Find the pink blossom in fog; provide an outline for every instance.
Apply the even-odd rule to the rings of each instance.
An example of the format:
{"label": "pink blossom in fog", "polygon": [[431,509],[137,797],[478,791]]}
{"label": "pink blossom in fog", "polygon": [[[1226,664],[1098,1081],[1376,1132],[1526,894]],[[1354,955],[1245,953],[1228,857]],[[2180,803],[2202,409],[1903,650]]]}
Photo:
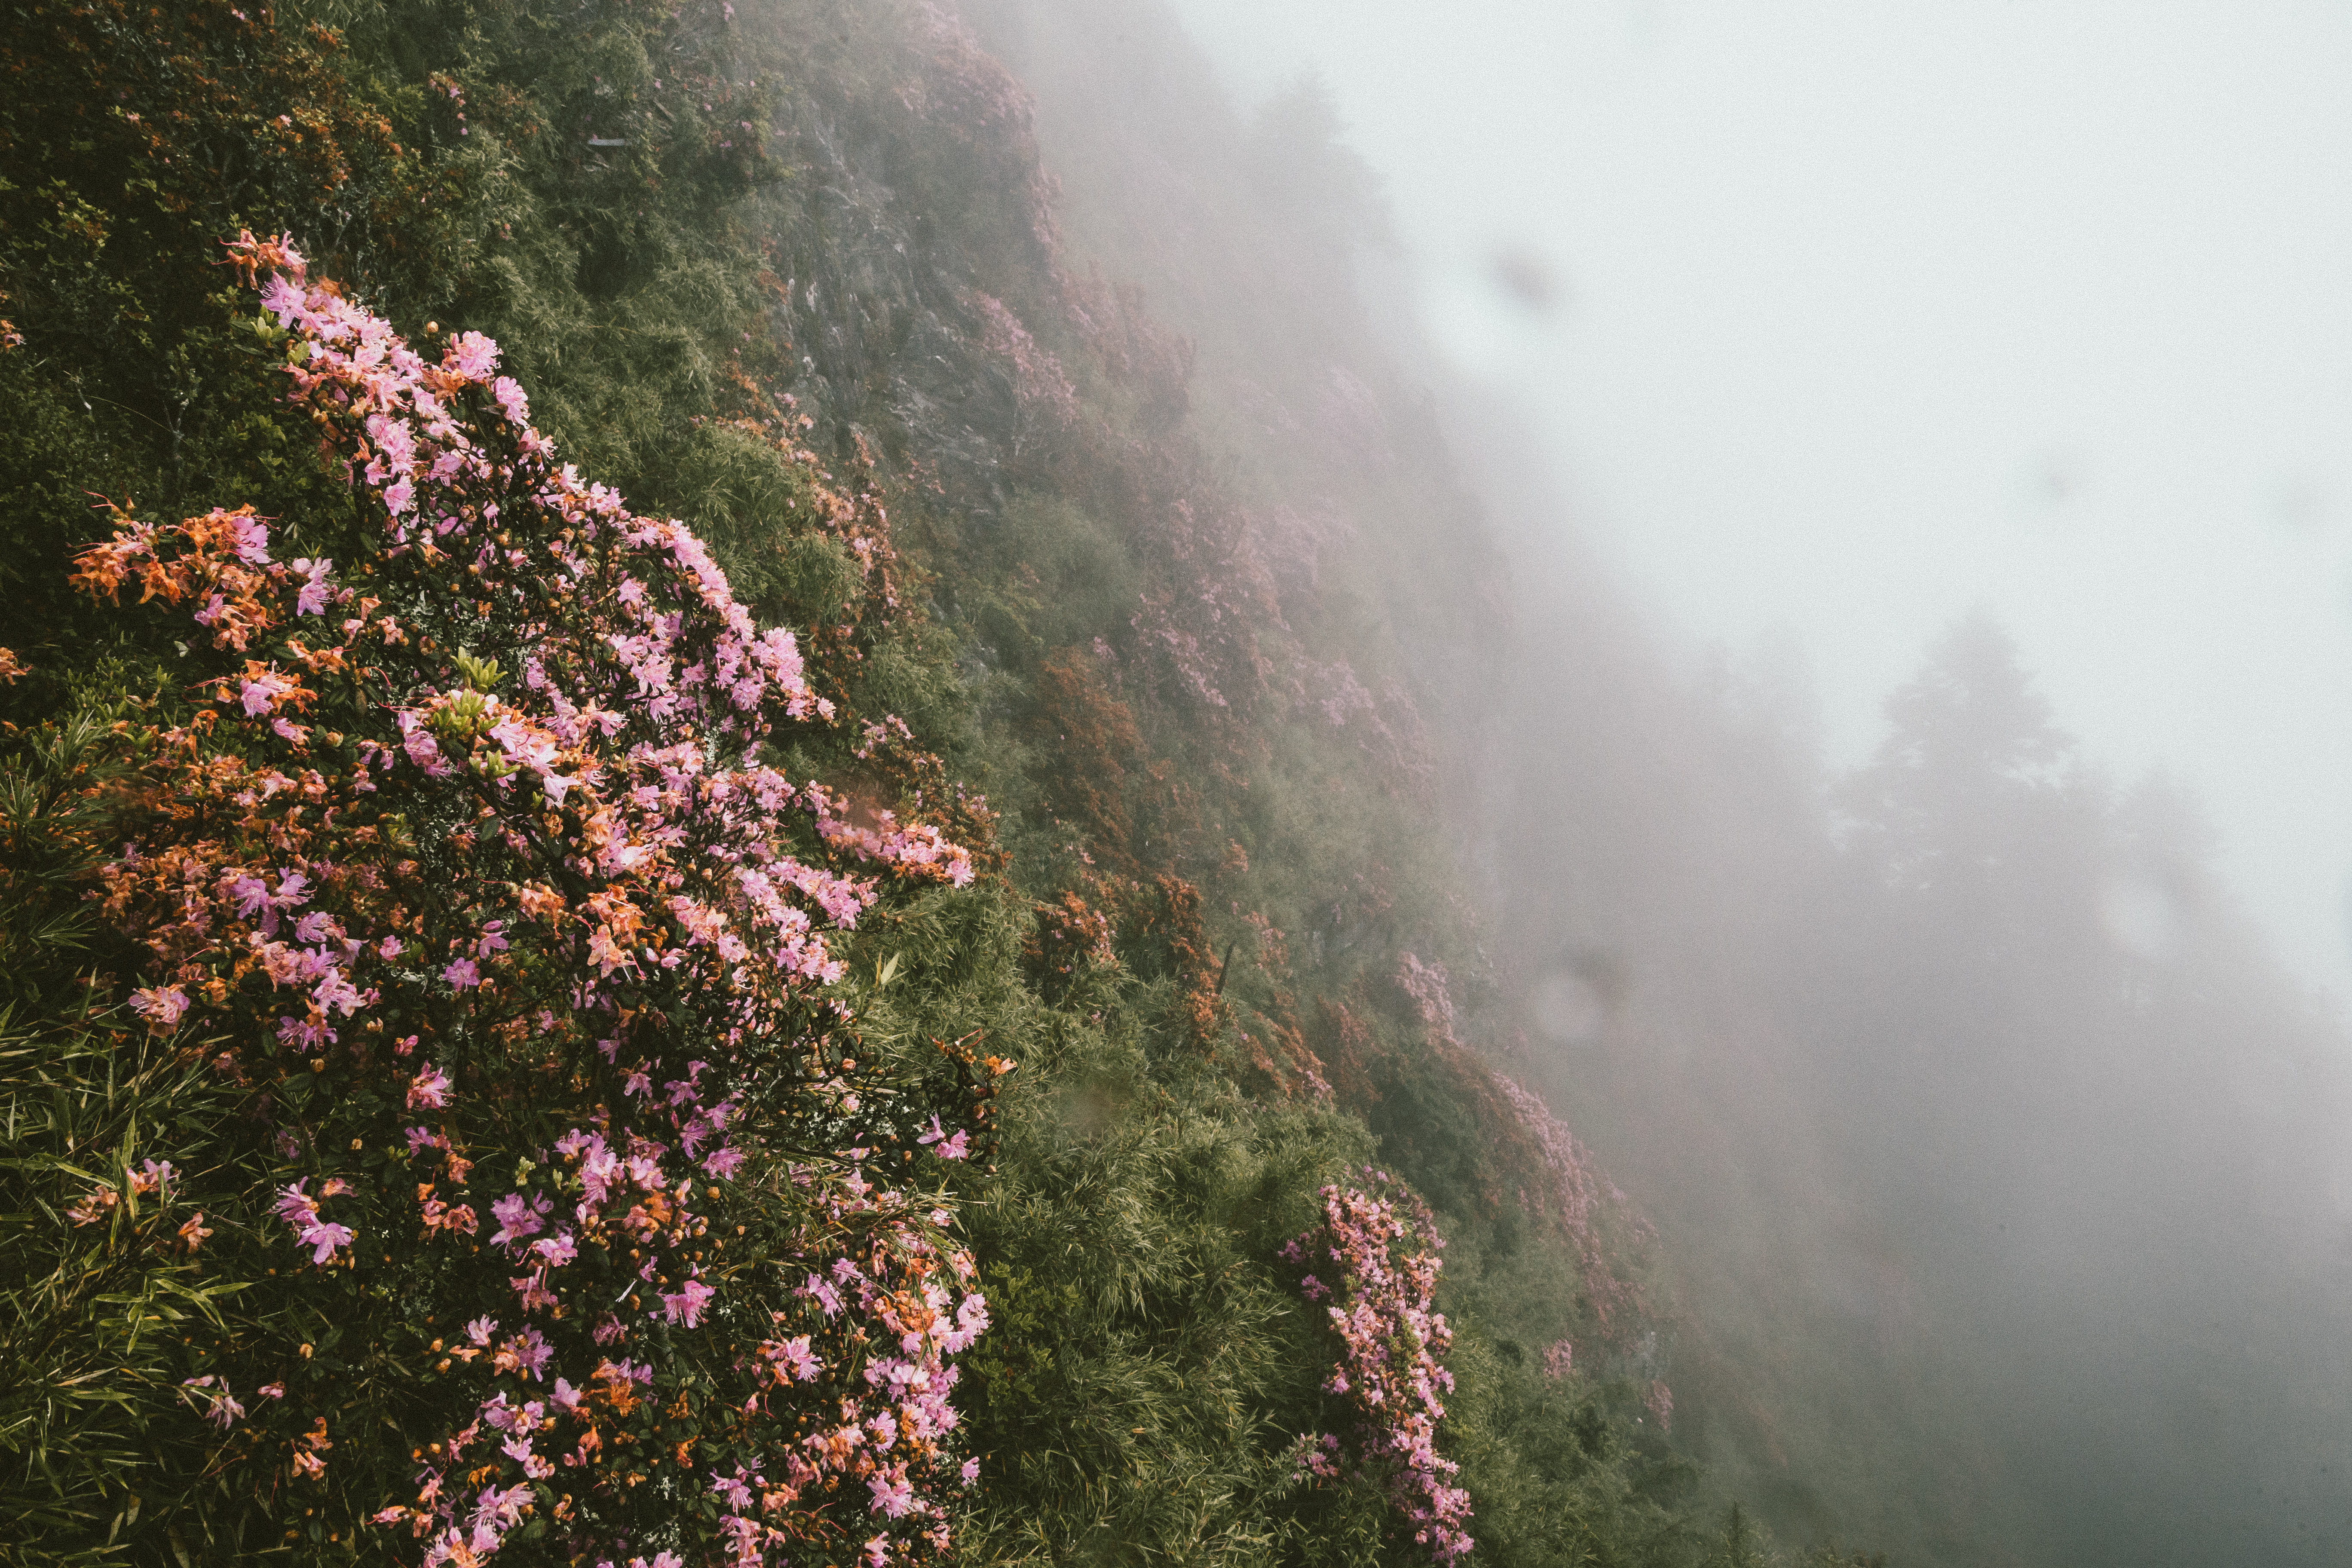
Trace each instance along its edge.
{"label": "pink blossom in fog", "polygon": [[[1330,1288],[1308,1274],[1300,1283],[1310,1300],[1330,1294],[1328,1317],[1341,1343],[1340,1361],[1322,1385],[1327,1393],[1349,1399],[1358,1417],[1351,1463],[1366,1474],[1380,1477],[1394,1506],[1419,1527],[1413,1538],[1444,1564],[1471,1551],[1469,1496],[1446,1482],[1459,1466],[1438,1454],[1433,1443],[1445,1411],[1438,1394],[1452,1391],[1454,1382],[1440,1359],[1452,1342],[1445,1318],[1431,1309],[1444,1244],[1424,1205],[1385,1173],[1366,1169],[1363,1186],[1323,1188],[1325,1224],[1283,1250],[1291,1258],[1327,1252],[1339,1267],[1339,1284]],[[1326,1480],[1341,1475],[1343,1455],[1335,1435],[1327,1434],[1298,1452],[1302,1472]]]}

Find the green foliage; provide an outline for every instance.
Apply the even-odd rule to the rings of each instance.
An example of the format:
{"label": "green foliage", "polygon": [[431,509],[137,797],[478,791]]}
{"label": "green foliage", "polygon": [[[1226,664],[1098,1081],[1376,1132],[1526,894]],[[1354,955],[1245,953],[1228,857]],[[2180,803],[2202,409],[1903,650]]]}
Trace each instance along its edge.
{"label": "green foliage", "polygon": [[1289,1439],[1312,1411],[1300,1396],[1327,1368],[1303,1305],[1272,1270],[1273,1250],[1307,1221],[1306,1194],[1362,1151],[1360,1134],[1338,1117],[1251,1107],[1190,1062],[1171,1018],[1172,1052],[1154,1063],[1148,1039],[1132,1037],[1136,1011],[1116,1037],[1066,1015],[1038,1038],[1029,1067],[1053,1089],[1018,1101],[977,1235],[1001,1329],[973,1356],[972,1435],[990,1486],[978,1535],[982,1561],[1276,1562],[1311,1538],[1296,1514]]}
{"label": "green foliage", "polygon": [[[241,1197],[257,1176],[219,1131],[236,1102],[205,1066],[122,1026],[134,1021],[106,1015],[48,1023],[39,1034],[0,1034],[0,1089],[8,1107],[0,1128],[0,1188],[11,1195],[0,1220],[0,1454],[7,1467],[0,1521],[0,1562],[96,1562],[135,1535],[142,1506],[157,1507],[201,1476],[212,1449],[205,1428],[187,1418],[183,1380],[204,1362],[197,1340],[210,1344],[247,1326],[229,1316],[250,1284],[220,1264],[226,1247],[207,1245],[206,1196]],[[138,1192],[131,1173],[160,1153],[169,1156],[176,1173],[162,1191]],[[68,1213],[98,1193],[112,1199],[94,1224],[76,1224]]]}
{"label": "green foliage", "polygon": [[[205,1220],[205,1206],[245,1195],[258,1180],[230,1131],[238,1098],[192,1054],[164,1047],[111,1001],[114,989],[92,965],[110,951],[80,897],[84,880],[110,847],[120,814],[108,791],[139,760],[119,702],[105,710],[80,709],[11,740],[0,774],[0,915],[7,1000],[0,1014],[0,1562],[94,1563],[127,1551],[145,1510],[151,1521],[204,1471],[213,1447],[180,1385],[231,1328],[244,1289],[233,1239]],[[168,1182],[140,1180],[159,1159],[174,1166]]]}

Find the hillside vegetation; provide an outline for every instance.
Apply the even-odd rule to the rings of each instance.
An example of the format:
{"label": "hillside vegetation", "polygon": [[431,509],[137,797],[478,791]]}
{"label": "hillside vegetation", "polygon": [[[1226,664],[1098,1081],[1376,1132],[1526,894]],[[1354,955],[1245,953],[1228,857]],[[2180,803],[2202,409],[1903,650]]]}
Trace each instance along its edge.
{"label": "hillside vegetation", "polygon": [[[9,11],[5,136],[6,736],[7,1454],[10,1561],[488,1560],[1430,1561],[1690,1563],[1738,1553],[1672,1447],[1645,1229],[1537,1097],[1487,1067],[1455,1026],[1480,968],[1437,805],[1422,681],[1340,521],[1252,504],[1192,407],[1193,353],[1133,288],[1065,254],[1024,90],[956,21],[919,7],[26,5]],[[1469,533],[1430,603],[1466,624],[1491,562]],[[1338,381],[1342,416],[1383,421],[1383,395]]]}
{"label": "hillside vegetation", "polygon": [[[2261,1308],[2247,1359],[2325,1331],[2333,1264],[2281,1271],[2330,1178],[2311,1129],[2338,1099],[2325,1021],[2293,1002],[2200,869],[2170,796],[2121,805],[2077,773],[1992,627],[1962,627],[1935,651],[1875,769],[1823,781],[1789,714],[1739,679],[1677,679],[1607,594],[1559,563],[1499,422],[1466,419],[1383,299],[1379,195],[1311,88],[1236,112],[1162,15],[1144,5],[819,0],[5,2],[0,42],[0,1563],[784,1563],[1803,1564],[2116,1561],[2332,1560],[2305,1523],[2342,1490],[2312,1464],[2338,1383],[2224,1368],[2148,1384],[2124,1342],[2079,1343],[2128,1294],[2136,1344],[2182,1332],[2214,1300],[2185,1277],[2230,1258]],[[2082,1173],[2167,1193],[2189,1265],[2127,1275],[2087,1263],[2035,1295],[1984,1228]],[[2288,1086],[2202,1119],[2202,1184],[2133,1141],[2192,1123],[2185,1085],[2135,1079],[2128,1132],[2053,1159],[2139,1047],[2237,1085],[2236,1026]],[[2196,964],[2116,955],[2098,911],[2116,868],[2194,894]],[[2196,1416],[2227,1441],[2081,1440],[2067,1405],[2123,1389],[2164,1433]],[[2183,1535],[2158,1500],[2193,1480],[2222,1498],[2266,1466],[2290,1492]],[[1988,1133],[1962,1147],[1882,1069],[1891,1037]],[[2130,1206],[2097,1183],[2041,1209],[2048,1257]],[[1985,1366],[2033,1318],[2063,1323],[1994,1377]]]}

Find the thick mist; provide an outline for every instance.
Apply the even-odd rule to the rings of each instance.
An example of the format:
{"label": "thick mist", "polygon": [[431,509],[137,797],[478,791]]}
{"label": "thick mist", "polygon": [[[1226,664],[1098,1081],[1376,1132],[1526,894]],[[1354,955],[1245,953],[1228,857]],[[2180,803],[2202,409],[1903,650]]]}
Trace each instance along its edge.
{"label": "thick mist", "polygon": [[[1546,1087],[1589,1116],[1591,1138],[1655,1206],[1689,1290],[1685,1436],[1791,1527],[1854,1532],[1932,1562],[2198,1563],[2340,1561],[2347,1489],[2337,1441],[2352,1389],[2337,1348],[2351,1327],[2342,1034],[2301,995],[2213,874],[2195,806],[2161,781],[2117,790],[2082,764],[1995,624],[1979,616],[1947,629],[1889,702],[1890,739],[1865,768],[1811,778],[1769,686],[1734,671],[1635,726],[1619,707],[1560,704],[1498,745],[1494,765],[1518,784],[1495,880],[1514,993]],[[1526,628],[1556,648],[1577,634],[1531,615]],[[1531,711],[1561,689],[1538,678]]]}
{"label": "thick mist", "polygon": [[2352,212],[2335,173],[2352,146],[2352,118],[2338,90],[2352,34],[2328,8],[2169,0],[2156,5],[1868,7],[1646,0],[1339,12],[1315,0],[1245,5],[1192,0],[1181,8],[1233,80],[1258,98],[1308,72],[1383,183],[1412,270],[1410,297],[1452,360],[1509,392],[1577,500],[1577,526],[1681,637],[1742,647],[1785,628],[1812,659],[1832,752],[1853,765],[1878,742],[1879,705],[1936,629],[1982,603],[1999,615],[2071,728],[2118,771],[2169,766],[2209,803],[2227,872],[2293,968],[2352,996],[2352,599],[2351,489],[2352,318],[2341,283]]}
{"label": "thick mist", "polygon": [[[1512,374],[1464,378],[1444,361],[1472,329],[1414,319],[1412,303],[1454,297],[1414,281],[1434,219],[1406,205],[1445,157],[1473,194],[1543,159],[1527,143],[1465,159],[1441,126],[1455,102],[1405,81],[1282,89],[1230,120],[1192,111],[1216,91],[1209,66],[1168,16],[1139,5],[971,6],[973,24],[1037,93],[1037,126],[1072,249],[1131,279],[1196,345],[1193,415],[1234,463],[1236,489],[1318,539],[1348,539],[1386,575],[1348,585],[1353,612],[1394,630],[1439,770],[1432,786],[1480,895],[1485,970],[1469,1007],[1512,1071],[1538,1084],[1657,1221],[1680,1311],[1669,1356],[1676,1439],[1790,1542],[1842,1541],[1911,1563],[2319,1563],[2352,1561],[2352,1367],[2341,1351],[2352,1328],[2352,1041],[2312,984],[2314,942],[2281,943],[2278,884],[2248,887],[2245,813],[2268,798],[2207,770],[2147,765],[2217,744],[2158,703],[2120,721],[2084,705],[2098,680],[2040,667],[2073,577],[2003,588],[1994,565],[2051,559],[1976,533],[2018,526],[1965,505],[1903,514],[1969,479],[1880,453],[1887,531],[1942,530],[1971,566],[1927,552],[1908,568],[1934,591],[1874,589],[1864,561],[1811,602],[1832,622],[1859,594],[1874,651],[1843,665],[1801,614],[1777,639],[1722,625],[1747,654],[1694,652],[1690,611],[1612,528],[1651,477],[1706,553],[1705,505],[1721,506],[1724,548],[1694,567],[1720,598],[1753,544],[1738,466],[1719,463],[1721,396],[1695,390],[1638,443],[1548,424],[1584,404],[1530,393],[1529,366],[1593,346],[1560,322],[1597,307],[1556,252],[1496,245],[1465,220],[1455,268],[1486,330],[1520,311]],[[1216,279],[1264,265],[1318,268],[1328,314],[1267,321],[1235,315]],[[1837,544],[1874,515],[1858,502],[1746,586],[1837,574]],[[2034,507],[2074,505],[2076,469],[2026,443],[2008,474],[2044,475]],[[1694,217],[1656,258],[1662,276],[1704,269],[1724,234]],[[1349,150],[1402,146],[1427,130],[1410,180]],[[1267,55],[1287,60],[1313,38],[1276,15]],[[1924,296],[1896,303],[1929,339],[1952,330]],[[1891,429],[1936,420],[1934,405],[1894,401],[1879,412]],[[2150,552],[2214,546],[2157,518]],[[2138,578],[2074,616],[2132,616]],[[2342,793],[2337,778],[2263,784],[2318,803]],[[1487,607],[1468,626],[1427,610],[1469,593]],[[1699,28],[1696,16],[1652,6],[1625,26]],[[2242,602],[2210,617],[2218,640],[2261,612]],[[1802,432],[1801,376],[1773,427]],[[2303,698],[2336,689],[2345,671],[2310,668]],[[1669,363],[1705,365],[1704,345],[1679,342]],[[2298,872],[2334,875],[2328,839]],[[1525,61],[1496,62],[1496,80],[1525,86]],[[1420,386],[1418,428],[1393,421]]]}

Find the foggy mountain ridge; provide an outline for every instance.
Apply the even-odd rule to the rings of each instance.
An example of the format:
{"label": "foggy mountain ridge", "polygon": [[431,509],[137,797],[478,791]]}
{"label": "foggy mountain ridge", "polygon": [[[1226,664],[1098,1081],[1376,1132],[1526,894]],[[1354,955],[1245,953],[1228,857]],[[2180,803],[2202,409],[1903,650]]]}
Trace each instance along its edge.
{"label": "foggy mountain ridge", "polygon": [[[2347,1403],[2344,1359],[2325,1350],[2347,1326],[2346,1044],[2335,1009],[2281,966],[2210,866],[2211,831],[2161,776],[2118,791],[2058,728],[2000,629],[1979,615],[1948,630],[1888,703],[1889,734],[1874,761],[1843,779],[1822,776],[1811,711],[1743,715],[1737,666],[1714,698],[1574,546],[1559,499],[1510,412],[1463,388],[1436,397],[1451,448],[1515,565],[1507,639],[1425,709],[1459,752],[1447,799],[1484,828],[1456,832],[1488,889],[1485,931],[1500,973],[1484,1017],[1498,1039],[1527,1038],[1525,1063],[1659,1221],[1704,1347],[1676,1379],[1680,1432],[1789,1531],[1875,1541],[1925,1562],[2334,1562],[2352,1553],[2343,1467],[2328,1463]],[[1109,253],[1201,342],[1204,386],[1229,363],[1258,363],[1171,237],[1215,232],[1201,213],[1233,200],[1171,151],[1215,137],[1168,106],[1209,80],[1161,17],[1112,6],[998,27],[1038,95],[1042,145],[1066,182],[1069,231]],[[1089,186],[1078,176],[1116,136],[1165,181]],[[1368,331],[1427,386],[1451,384],[1386,310]],[[1093,82],[1050,68],[1089,47],[1120,51]],[[1371,501],[1365,511],[1424,538],[1433,520]]]}
{"label": "foggy mountain ridge", "polygon": [[[200,93],[99,10],[19,16],[10,68],[90,111],[62,143],[20,101],[0,114],[8,168],[54,165],[56,187],[1,190],[12,1106],[69,1100],[106,1131],[10,1120],[10,1278],[201,1284],[231,1260],[254,1280],[218,1335],[139,1338],[65,1285],[12,1298],[1,1384],[43,1390],[85,1375],[121,1396],[68,1420],[10,1405],[4,1562],[411,1561],[419,1531],[367,1529],[457,1421],[439,1315],[513,1314],[515,1295],[478,1267],[436,1260],[401,1131],[377,1116],[366,1038],[341,1058],[253,1068],[288,1102],[332,1081],[306,1141],[236,1085],[194,1076],[144,1090],[144,1136],[179,1160],[213,1249],[146,1247],[126,1221],[58,1223],[95,1203],[84,1147],[133,1148],[108,1057],[155,1033],[92,988],[128,994],[152,960],[134,927],[76,922],[111,843],[169,833],[132,795],[82,789],[59,736],[102,713],[98,733],[241,668],[172,622],[66,592],[59,563],[91,538],[100,484],[164,499],[156,516],[253,500],[317,559],[370,549],[348,465],[304,463],[311,443],[341,438],[272,395],[279,345],[200,263],[236,214],[301,235],[407,341],[489,331],[544,428],[648,516],[676,516],[708,542],[760,624],[803,627],[812,679],[857,723],[785,731],[774,754],[788,777],[826,781],[862,829],[892,809],[971,838],[983,875],[970,889],[893,884],[852,933],[838,1015],[888,1079],[867,1099],[971,1114],[943,1043],[978,1040],[1009,1065],[956,1163],[937,1117],[890,1154],[953,1209],[991,1326],[962,1352],[933,1497],[956,1546],[860,1476],[787,1515],[791,1549],[890,1562],[1423,1563],[1441,1553],[1412,1509],[1454,1506],[1378,1458],[1326,1475],[1301,1453],[1343,1452],[1352,1465],[1379,1417],[1346,1384],[1299,1238],[1350,1245],[1332,1194],[1397,1194],[1399,1279],[1425,1217],[1450,1378],[1433,1449],[1467,1496],[1468,1563],[1731,1567],[2352,1562],[2352,1104],[2343,1027],[2268,952],[2213,868],[2195,802],[2160,777],[2116,788],[2059,725],[2014,646],[1988,615],[1937,633],[1886,702],[1887,739],[1861,766],[1825,761],[1801,673],[1764,656],[1694,657],[1658,631],[1577,528],[1521,415],[1444,370],[1386,282],[1396,264],[1378,183],[1313,85],[1236,108],[1176,20],[1145,0],[617,6],[583,20],[528,5],[407,12],[357,3],[317,9],[339,37],[205,8],[157,47],[235,89]],[[649,1307],[628,1348],[659,1399],[602,1394],[605,1458],[584,1444],[502,1548],[514,1561],[556,1561],[564,1513],[719,1560],[727,1456],[794,1472],[729,1429],[706,1392],[798,1310],[814,1335],[813,1290],[750,1297],[757,1331],[696,1349],[691,1311]],[[284,1188],[335,1172],[374,1204],[348,1270],[302,1268]],[[486,1212],[555,1163],[521,1120],[472,1123]],[[279,100],[312,114],[352,187],[324,187],[260,128]],[[496,1053],[471,1064],[460,1106],[536,1107],[562,1076],[499,1078]],[[331,1388],[331,1488],[291,1458]],[[579,1313],[539,1326],[584,1372],[606,1353]],[[184,1389],[291,1387],[211,1421]],[[160,159],[138,125],[255,153]],[[757,1396],[829,1422],[819,1398],[781,1373]],[[252,1025],[199,989],[194,1016],[232,1043]],[[775,1112],[764,1131],[822,1146],[824,1120]],[[415,1064],[403,1060],[383,1115],[418,1111]]]}

